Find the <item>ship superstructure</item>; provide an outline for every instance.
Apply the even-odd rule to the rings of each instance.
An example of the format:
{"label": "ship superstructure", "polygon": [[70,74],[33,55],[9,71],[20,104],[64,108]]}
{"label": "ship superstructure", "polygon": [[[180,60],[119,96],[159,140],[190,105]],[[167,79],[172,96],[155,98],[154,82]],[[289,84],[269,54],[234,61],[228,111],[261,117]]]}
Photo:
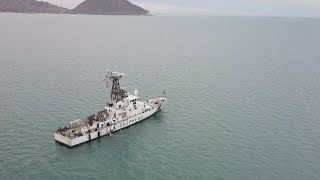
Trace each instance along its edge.
{"label": "ship superstructure", "polygon": [[120,87],[120,79],[125,76],[125,74],[116,72],[107,72],[106,79],[105,78],[107,85],[109,80],[112,82],[111,95],[111,101],[106,103],[104,109],[95,114],[89,116],[83,120],[77,119],[79,120],[71,121],[66,127],[57,129],[54,135],[56,141],[69,147],[72,147],[91,140],[107,135],[141,121],[152,115],[156,112],[162,109],[167,100],[165,97],[157,98],[145,101],[141,101],[138,96],[138,92],[139,91],[135,90],[133,96]]}

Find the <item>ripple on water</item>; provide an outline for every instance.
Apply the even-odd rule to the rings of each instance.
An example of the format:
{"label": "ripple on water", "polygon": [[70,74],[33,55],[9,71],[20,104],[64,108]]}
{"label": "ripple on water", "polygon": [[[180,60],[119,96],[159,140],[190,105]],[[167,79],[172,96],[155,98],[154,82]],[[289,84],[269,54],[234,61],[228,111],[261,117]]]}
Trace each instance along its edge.
{"label": "ripple on water", "polygon": [[[230,17],[212,17],[208,18],[190,17],[145,17],[81,16],[55,15],[27,15],[1,14],[0,21],[8,25],[2,27],[0,35],[0,93],[0,128],[0,173],[2,178],[20,179],[77,178],[128,179],[152,179],[195,178],[206,179],[318,179],[320,166],[319,99],[320,101],[318,34],[320,27],[317,19],[293,19]],[[146,99],[160,96],[165,88],[168,102],[162,111],[143,122],[107,137],[70,149],[55,143],[52,134],[56,128],[72,120],[84,117],[99,110],[109,97],[102,82],[103,74],[107,68],[128,74],[121,83],[131,92],[137,88],[142,99]],[[42,22],[40,33],[38,22]],[[22,21],[28,22],[28,26],[23,25]],[[20,33],[21,29],[29,34]],[[134,30],[128,34],[128,29]]]}

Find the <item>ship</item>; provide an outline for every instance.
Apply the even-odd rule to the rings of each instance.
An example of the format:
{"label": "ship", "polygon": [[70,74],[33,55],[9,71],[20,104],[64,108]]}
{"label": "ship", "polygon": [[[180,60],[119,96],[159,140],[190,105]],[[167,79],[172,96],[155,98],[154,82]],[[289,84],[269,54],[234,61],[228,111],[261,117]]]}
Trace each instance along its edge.
{"label": "ship", "polygon": [[[167,101],[167,97],[160,97],[144,101],[140,100],[137,89],[131,94],[120,87],[120,79],[126,75],[123,73],[107,71],[107,74],[104,79],[108,88],[108,81],[112,82],[110,102],[108,101],[103,109],[95,114],[90,115],[82,120],[79,119],[69,122],[69,124],[63,128],[59,127],[54,134],[55,141],[60,144],[64,145],[68,147],[73,147],[107,135],[111,135],[115,132],[144,120],[162,109],[164,105]],[[165,96],[165,92],[164,90],[161,96]]]}

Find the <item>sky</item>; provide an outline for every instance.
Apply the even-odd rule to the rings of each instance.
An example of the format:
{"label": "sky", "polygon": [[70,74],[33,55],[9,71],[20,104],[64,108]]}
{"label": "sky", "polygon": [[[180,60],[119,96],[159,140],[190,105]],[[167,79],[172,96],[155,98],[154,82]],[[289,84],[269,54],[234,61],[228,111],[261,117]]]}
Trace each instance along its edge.
{"label": "sky", "polygon": [[[263,16],[286,17],[320,17],[320,0],[128,0],[131,2],[144,8],[148,10],[155,15],[204,15],[249,16]],[[71,9],[75,7],[79,4],[85,0],[41,0],[43,1],[47,1],[53,4]]]}

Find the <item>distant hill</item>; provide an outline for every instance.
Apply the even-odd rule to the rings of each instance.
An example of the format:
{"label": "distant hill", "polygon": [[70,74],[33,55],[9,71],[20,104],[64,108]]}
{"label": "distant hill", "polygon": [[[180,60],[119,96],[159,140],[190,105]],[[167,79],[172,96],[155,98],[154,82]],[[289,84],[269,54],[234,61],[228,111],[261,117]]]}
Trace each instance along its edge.
{"label": "distant hill", "polygon": [[87,0],[82,3],[72,10],[67,13],[76,14],[92,14],[111,15],[146,15],[149,11],[146,10],[138,6],[133,4],[130,2],[126,0]]}
{"label": "distant hill", "polygon": [[26,13],[47,13],[64,14],[62,13],[71,14],[85,14],[108,15],[146,15],[150,12],[126,0],[87,0],[82,3],[75,8],[71,10],[54,5],[47,2],[38,1],[34,0],[0,0],[0,12]]}
{"label": "distant hill", "polygon": [[59,14],[68,11],[68,9],[53,5],[47,2],[42,2],[34,0],[0,0],[0,12],[5,12],[24,13],[54,13]]}

